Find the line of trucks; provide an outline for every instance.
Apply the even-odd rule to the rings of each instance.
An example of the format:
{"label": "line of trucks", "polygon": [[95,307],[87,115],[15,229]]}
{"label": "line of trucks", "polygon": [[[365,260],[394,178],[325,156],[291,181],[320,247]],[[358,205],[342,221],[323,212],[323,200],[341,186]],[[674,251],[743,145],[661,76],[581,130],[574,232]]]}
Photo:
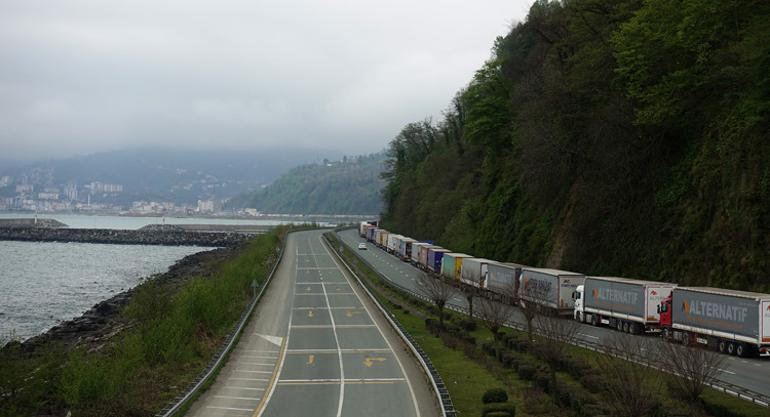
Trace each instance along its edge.
{"label": "line of trucks", "polygon": [[435,276],[443,276],[459,287],[472,287],[480,296],[493,298],[509,304],[534,303],[556,314],[571,317],[578,321],[596,326],[606,326],[623,332],[635,334],[656,333],[668,339],[691,345],[701,345],[720,352],[745,357],[770,354],[770,294],[705,287],[685,287],[672,283],[615,277],[588,276],[578,273],[553,269],[539,268],[475,257],[389,232],[370,222],[362,222],[359,227],[360,236],[399,258]]}

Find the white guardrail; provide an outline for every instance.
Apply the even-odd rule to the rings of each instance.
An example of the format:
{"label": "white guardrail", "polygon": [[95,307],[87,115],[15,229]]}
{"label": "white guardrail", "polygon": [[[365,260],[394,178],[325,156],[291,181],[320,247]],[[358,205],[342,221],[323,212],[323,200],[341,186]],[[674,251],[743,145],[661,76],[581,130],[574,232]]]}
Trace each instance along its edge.
{"label": "white guardrail", "polygon": [[223,344],[223,346],[202,372],[191,382],[183,394],[178,396],[171,401],[168,405],[155,415],[155,417],[170,417],[182,409],[214,374],[235,345],[237,338],[240,334],[264,292],[272,280],[276,270],[282,259],[288,235],[288,233],[284,238],[277,258],[267,278],[262,284],[258,293],[244,311],[241,316],[236,327]]}
{"label": "white guardrail", "polygon": [[[724,381],[718,381],[708,385],[717,390],[764,407],[770,408],[770,396]],[[375,267],[362,257],[355,255],[360,260],[383,279],[383,281],[390,286],[411,296],[431,303],[430,299],[422,294],[393,282],[390,278],[378,271]],[[607,347],[597,342],[591,342],[583,340],[574,340],[570,344],[587,349],[608,354],[618,357],[620,356],[608,351]],[[663,369],[654,364],[640,358],[632,361],[646,366],[657,369],[663,372],[671,373],[670,371]],[[510,321],[505,323],[505,326],[521,331],[526,331],[526,327],[522,324],[517,322]],[[463,314],[468,314],[468,309],[447,303],[446,308]],[[339,240],[344,243],[342,239],[338,236]]]}
{"label": "white guardrail", "polygon": [[[451,398],[444,382],[428,357],[416,341],[402,326],[395,316],[388,312],[379,302],[369,289],[367,284],[356,274],[324,234],[324,240],[327,245],[356,280],[367,295],[377,307],[387,320],[391,326],[397,333],[408,347],[414,357],[418,360],[432,387],[441,410],[443,417],[454,417],[458,415],[454,407]],[[359,257],[359,258],[371,267],[367,262]],[[376,271],[373,267],[372,271]]]}

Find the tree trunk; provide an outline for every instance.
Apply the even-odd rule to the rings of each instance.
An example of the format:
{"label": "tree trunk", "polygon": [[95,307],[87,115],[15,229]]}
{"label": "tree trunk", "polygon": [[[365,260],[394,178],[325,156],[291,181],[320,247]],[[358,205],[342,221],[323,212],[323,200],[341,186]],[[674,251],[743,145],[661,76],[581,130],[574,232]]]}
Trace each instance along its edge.
{"label": "tree trunk", "polygon": [[472,296],[466,296],[468,302],[469,308],[469,319],[473,320],[473,298],[475,298],[471,295]]}

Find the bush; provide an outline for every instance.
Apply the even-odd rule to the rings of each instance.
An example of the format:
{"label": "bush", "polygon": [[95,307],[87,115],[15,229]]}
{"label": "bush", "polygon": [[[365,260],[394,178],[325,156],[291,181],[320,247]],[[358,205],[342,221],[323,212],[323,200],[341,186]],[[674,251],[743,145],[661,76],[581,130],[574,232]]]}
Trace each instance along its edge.
{"label": "bush", "polygon": [[549,375],[543,372],[536,372],[533,378],[535,386],[541,389],[547,393],[551,393],[550,385],[551,383],[551,379]]}
{"label": "bush", "polygon": [[498,345],[497,347],[496,345],[496,350],[495,355],[496,359],[500,362],[502,362],[503,355],[506,354],[506,349],[503,347]]}
{"label": "bush", "polygon": [[464,330],[468,332],[472,332],[476,330],[477,328],[477,324],[475,320],[464,320],[461,324],[461,326]]}
{"label": "bush", "polygon": [[515,346],[515,349],[520,352],[524,353],[529,351],[531,347],[530,341],[526,340],[518,340]]}
{"label": "bush", "polygon": [[578,377],[580,384],[588,390],[592,392],[599,392],[602,388],[605,381],[598,372],[590,371]]}
{"label": "bush", "polygon": [[499,403],[491,403],[484,406],[482,413],[482,417],[504,416],[515,417],[515,407],[513,404],[505,402],[501,402]]}
{"label": "bush", "polygon": [[514,354],[510,352],[504,352],[502,356],[502,361],[501,359],[502,365],[506,368],[512,368],[512,363],[515,358]]}
{"label": "bush", "polygon": [[508,401],[508,397],[507,393],[504,389],[498,388],[493,388],[486,391],[483,396],[482,400],[484,404],[497,403],[503,403]]}
{"label": "bush", "polygon": [[519,367],[517,372],[520,378],[526,380],[531,380],[534,378],[536,371],[535,367],[529,364],[521,364]]}
{"label": "bush", "polygon": [[493,343],[489,342],[483,342],[481,346],[482,351],[484,352],[488,355],[493,356],[494,354],[494,347]]}
{"label": "bush", "polygon": [[560,364],[560,368],[574,378],[579,378],[587,373],[590,373],[591,367],[584,360],[577,358],[566,357],[562,359]]}
{"label": "bush", "polygon": [[484,417],[507,417],[511,415],[507,412],[501,411],[493,411],[495,412],[491,412],[483,414]]}

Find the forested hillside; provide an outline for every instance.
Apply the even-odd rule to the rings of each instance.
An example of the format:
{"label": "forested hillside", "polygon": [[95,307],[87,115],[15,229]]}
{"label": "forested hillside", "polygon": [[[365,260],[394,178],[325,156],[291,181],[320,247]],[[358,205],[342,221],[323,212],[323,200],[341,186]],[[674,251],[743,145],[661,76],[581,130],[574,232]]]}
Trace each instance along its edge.
{"label": "forested hillside", "polygon": [[390,144],[387,160],[384,227],[479,256],[599,274],[666,280],[682,283],[770,291],[770,53],[770,2],[744,0],[573,0],[560,2],[536,1],[526,20],[495,41],[491,58],[455,97],[442,120],[409,123]]}
{"label": "forested hillside", "polygon": [[385,182],[380,178],[384,165],[384,153],[354,157],[332,162],[326,161],[321,164],[306,164],[292,169],[265,188],[256,192],[239,196],[230,201],[229,206],[241,208],[246,207],[254,208],[267,213],[314,214],[378,214],[382,209],[381,193]]}

